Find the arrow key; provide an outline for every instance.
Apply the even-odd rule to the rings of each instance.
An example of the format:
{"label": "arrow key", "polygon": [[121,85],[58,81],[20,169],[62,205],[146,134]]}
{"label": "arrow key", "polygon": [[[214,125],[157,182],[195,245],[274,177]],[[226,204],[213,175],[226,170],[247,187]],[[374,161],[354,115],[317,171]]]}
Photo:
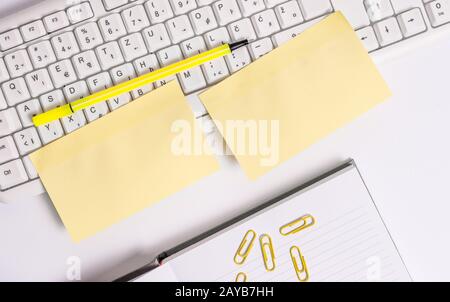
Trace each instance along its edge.
{"label": "arrow key", "polygon": [[389,45],[402,40],[403,36],[397,21],[395,17],[392,17],[379,22],[374,25],[374,30],[379,41],[382,47]]}
{"label": "arrow key", "polygon": [[410,37],[423,32],[427,30],[427,28],[421,12],[420,8],[415,8],[405,12],[401,14],[397,17],[401,29],[405,37]]}
{"label": "arrow key", "polygon": [[373,28],[370,26],[368,26],[357,31],[357,33],[368,52],[370,52],[379,48],[379,44],[375,35]]}

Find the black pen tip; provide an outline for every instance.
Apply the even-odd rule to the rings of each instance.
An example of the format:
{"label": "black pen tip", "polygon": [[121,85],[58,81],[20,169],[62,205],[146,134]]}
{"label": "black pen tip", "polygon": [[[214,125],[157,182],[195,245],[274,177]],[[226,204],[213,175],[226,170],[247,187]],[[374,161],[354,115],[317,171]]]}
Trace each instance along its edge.
{"label": "black pen tip", "polygon": [[233,51],[249,44],[249,41],[247,40],[241,40],[243,41],[239,41],[234,43],[229,44],[231,51]]}

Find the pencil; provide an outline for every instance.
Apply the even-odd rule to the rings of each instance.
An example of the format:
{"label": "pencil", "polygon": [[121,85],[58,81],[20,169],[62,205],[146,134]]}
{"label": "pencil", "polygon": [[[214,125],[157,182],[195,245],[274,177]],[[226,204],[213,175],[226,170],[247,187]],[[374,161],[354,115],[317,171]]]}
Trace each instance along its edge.
{"label": "pencil", "polygon": [[34,116],[32,120],[36,127],[47,124],[51,122],[73,114],[78,111],[85,109],[99,103],[110,99],[144,86],[177,74],[201,65],[216,59],[230,54],[235,50],[248,44],[248,39],[234,43],[226,44],[170,65],[120,84],[114,86],[86,97],[59,107],[50,110],[41,114]]}

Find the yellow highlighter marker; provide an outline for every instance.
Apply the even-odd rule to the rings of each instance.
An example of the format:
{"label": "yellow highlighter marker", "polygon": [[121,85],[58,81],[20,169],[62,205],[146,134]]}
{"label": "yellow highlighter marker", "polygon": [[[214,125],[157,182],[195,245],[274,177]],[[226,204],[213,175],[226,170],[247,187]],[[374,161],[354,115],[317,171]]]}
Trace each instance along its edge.
{"label": "yellow highlighter marker", "polygon": [[73,114],[78,111],[82,110],[99,103],[141,87],[146,85],[196,67],[213,60],[230,54],[235,50],[248,44],[247,40],[242,41],[230,44],[225,44],[221,46],[197,55],[173,64],[112,87],[73,102],[46,112],[35,116],[32,120],[36,127],[46,124],[56,120]]}

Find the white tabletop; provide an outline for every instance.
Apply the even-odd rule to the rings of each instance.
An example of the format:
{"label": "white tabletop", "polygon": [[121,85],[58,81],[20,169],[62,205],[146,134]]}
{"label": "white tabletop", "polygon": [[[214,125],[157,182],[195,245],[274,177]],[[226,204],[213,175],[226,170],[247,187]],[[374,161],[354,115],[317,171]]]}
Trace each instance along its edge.
{"label": "white tabletop", "polygon": [[[450,228],[450,194],[448,188],[448,180],[450,145],[448,134],[450,127],[450,92],[448,84],[448,72],[450,68],[450,45],[446,39],[409,52],[404,56],[379,65],[395,96],[345,128],[339,130],[256,182],[248,182],[236,165],[229,165],[216,174],[113,227],[77,245],[71,242],[48,197],[44,195],[8,204],[0,204],[0,280],[67,280],[66,275],[72,259],[80,259],[82,280],[111,280],[145,263],[158,253],[265,201],[335,166],[349,158],[355,159],[389,230],[414,280],[450,280],[450,243],[447,232]],[[1,2],[1,8],[18,0]]]}

